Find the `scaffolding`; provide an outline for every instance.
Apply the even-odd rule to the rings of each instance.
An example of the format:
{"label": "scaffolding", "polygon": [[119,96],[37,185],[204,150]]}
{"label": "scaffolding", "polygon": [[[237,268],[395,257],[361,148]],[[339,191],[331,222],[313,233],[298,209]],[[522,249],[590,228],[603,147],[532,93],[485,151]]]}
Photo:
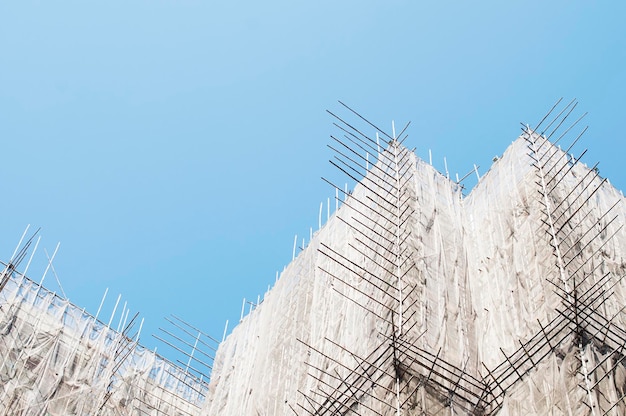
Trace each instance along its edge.
{"label": "scaffolding", "polygon": [[[503,361],[492,367],[478,361],[476,340],[471,338],[471,323],[461,323],[466,345],[455,355],[427,340],[428,334],[439,330],[424,325],[425,277],[428,268],[415,267],[424,255],[419,245],[410,242],[423,238],[435,224],[435,216],[414,215],[421,206],[413,181],[414,170],[406,167],[419,164],[394,133],[387,135],[367,121],[377,132],[374,139],[336,115],[343,138],[331,137],[339,145],[330,147],[337,153],[332,164],[357,183],[359,189],[349,194],[337,216],[353,232],[355,243],[348,243],[348,252],[321,242],[319,252],[337,266],[334,272],[327,265],[320,270],[345,287],[335,291],[361,307],[379,322],[378,344],[366,355],[354,354],[355,346],[339,345],[327,337],[322,344],[305,343],[316,363],[326,361],[334,365],[307,364],[314,387],[300,393],[302,398],[293,412],[300,415],[428,415],[449,414],[492,415],[504,411],[508,414],[559,414],[620,415],[625,413],[626,376],[623,278],[624,264],[617,261],[625,240],[614,238],[622,231],[623,213],[616,211],[623,198],[615,198],[606,207],[599,194],[607,193],[607,179],[601,178],[596,165],[588,169],[580,161],[586,150],[576,158],[569,153],[587,129],[582,129],[565,151],[556,145],[579,124],[584,115],[560,131],[577,105],[573,100],[550,119],[560,100],[536,127],[524,126],[519,141],[526,141],[528,162],[535,177],[532,205],[538,206],[538,227],[532,235],[543,236],[555,261],[543,270],[543,277],[561,304],[533,318],[535,331],[516,341],[517,349],[498,347]],[[547,386],[540,383],[543,376],[555,368],[565,380]],[[462,183],[449,183],[456,197]],[[383,134],[385,150],[380,151],[380,138]],[[429,221],[414,226],[417,217]],[[458,290],[464,292],[467,288],[461,280]],[[465,318],[460,308],[455,311],[461,320]],[[526,396],[533,388],[537,398]]]}
{"label": "scaffolding", "polygon": [[208,381],[190,371],[190,366],[182,367],[139,345],[139,330],[136,315],[129,319],[127,311],[121,314],[119,328],[115,329],[81,309],[17,271],[32,242],[32,237],[3,269],[0,282],[0,415],[13,416],[109,415],[198,416],[208,391]]}
{"label": "scaffolding", "polygon": [[[17,270],[34,243],[34,235],[16,251],[0,276],[0,415],[177,415],[366,415],[389,416],[434,415],[622,415],[626,413],[626,235],[623,225],[626,214],[622,196],[600,174],[597,164],[589,168],[573,152],[587,127],[577,130],[584,115],[570,122],[578,103],[558,101],[536,126],[522,125],[522,133],[483,176],[475,167],[461,178],[451,179],[447,164],[443,175],[405,146],[408,124],[398,133],[387,133],[344,104],[348,118],[331,113],[340,134],[331,135],[332,165],[355,186],[350,190],[326,178],[335,195],[335,211],[322,226],[322,203],[318,230],[296,256],[297,236],[294,240],[293,259],[262,300],[243,302],[240,323],[222,343],[173,314],[156,338],[184,356],[173,363],[139,345],[140,324],[126,310],[115,329],[27,277]],[[479,182],[468,194],[463,181],[474,172]]]}

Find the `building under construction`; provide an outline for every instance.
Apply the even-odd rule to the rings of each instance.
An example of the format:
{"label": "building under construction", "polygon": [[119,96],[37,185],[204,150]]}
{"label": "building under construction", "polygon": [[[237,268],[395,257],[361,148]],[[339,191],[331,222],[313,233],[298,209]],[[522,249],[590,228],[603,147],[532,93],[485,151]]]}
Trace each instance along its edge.
{"label": "building under construction", "polygon": [[[597,170],[580,161],[586,152],[574,152],[585,129],[575,114],[576,103],[558,104],[536,125],[523,125],[521,134],[484,175],[479,175],[477,186],[466,190],[461,179],[442,174],[404,145],[406,132],[384,132],[348,108],[346,117],[334,116],[338,134],[331,136],[332,164],[356,185],[350,190],[332,183],[339,207],[284,270],[274,286],[218,347],[209,380],[194,366],[200,359],[192,353],[188,363],[172,363],[139,345],[136,319],[123,316],[115,329],[29,279],[17,267],[28,254],[32,239],[23,244],[6,265],[0,285],[0,415],[211,415],[626,415],[626,281],[626,241],[624,197]],[[202,332],[176,319],[172,323],[199,340]]]}

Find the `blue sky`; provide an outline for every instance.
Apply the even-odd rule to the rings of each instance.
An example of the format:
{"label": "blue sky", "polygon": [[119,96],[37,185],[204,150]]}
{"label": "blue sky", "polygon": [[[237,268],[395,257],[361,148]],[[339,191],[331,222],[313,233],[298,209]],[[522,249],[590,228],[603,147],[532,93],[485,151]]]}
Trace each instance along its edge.
{"label": "blue sky", "polygon": [[[110,314],[117,295],[146,320],[142,340],[150,348],[161,344],[150,336],[173,313],[220,339],[226,320],[238,321],[242,298],[256,299],[291,259],[294,235],[306,236],[317,227],[319,204],[335,193],[319,176],[338,176],[329,161],[329,135],[336,132],[325,109],[348,115],[336,100],[342,100],[385,129],[411,121],[407,143],[426,161],[431,148],[435,167],[442,169],[445,155],[450,172],[466,173],[477,163],[483,173],[519,133],[519,122],[536,123],[559,97],[576,98],[590,128],[578,149],[590,148],[584,160],[590,164],[600,161],[600,173],[620,189],[626,189],[626,176],[623,172],[626,77],[625,7],[621,2],[541,1],[439,2],[397,1],[378,2],[198,1],[77,1],[35,2],[25,0],[0,3],[0,176],[4,195],[0,219],[0,258],[7,261],[27,224],[42,228],[40,246],[29,275],[39,281],[45,267],[44,248],[51,254],[59,240],[62,244],[53,264],[68,298],[95,314],[106,287],[110,290],[102,314]],[[53,275],[47,275],[47,287],[59,291]]]}

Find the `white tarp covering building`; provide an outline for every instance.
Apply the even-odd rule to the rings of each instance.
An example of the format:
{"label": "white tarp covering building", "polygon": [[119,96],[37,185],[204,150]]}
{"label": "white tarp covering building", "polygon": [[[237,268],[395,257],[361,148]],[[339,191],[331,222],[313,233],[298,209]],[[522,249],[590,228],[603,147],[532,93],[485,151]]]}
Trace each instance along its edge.
{"label": "white tarp covering building", "polygon": [[132,334],[133,322],[126,322],[124,331],[117,331],[59,296],[8,268],[3,275],[0,297],[0,414],[20,416],[103,415],[155,415],[196,416],[207,392],[207,383],[194,377],[177,366],[138,345],[136,337]]}
{"label": "white tarp covering building", "polygon": [[345,135],[332,146],[338,156],[332,163],[358,183],[350,193],[339,188],[341,206],[286,269],[262,301],[219,347],[209,384],[139,346],[129,324],[117,332],[9,268],[5,270],[0,298],[0,414],[17,415],[459,415],[624,415],[626,387],[626,323],[623,309],[626,304],[626,231],[622,228],[626,215],[622,194],[561,145],[575,129],[562,127],[571,105],[551,120],[550,116],[533,128],[527,127],[466,196],[461,184],[443,175],[402,145],[402,134],[370,138],[339,118],[338,125]]}
{"label": "white tarp covering building", "polygon": [[536,128],[527,127],[466,197],[458,183],[441,174],[402,145],[402,137],[370,138],[339,118],[339,126],[346,134],[332,146],[338,152],[334,164],[360,184],[342,197],[343,205],[288,267],[264,300],[218,349],[205,415],[625,415],[626,371],[623,348],[626,343],[625,307],[626,238],[623,196],[592,169],[548,140],[566,142],[570,128],[561,127],[570,106],[552,121],[548,118]]}

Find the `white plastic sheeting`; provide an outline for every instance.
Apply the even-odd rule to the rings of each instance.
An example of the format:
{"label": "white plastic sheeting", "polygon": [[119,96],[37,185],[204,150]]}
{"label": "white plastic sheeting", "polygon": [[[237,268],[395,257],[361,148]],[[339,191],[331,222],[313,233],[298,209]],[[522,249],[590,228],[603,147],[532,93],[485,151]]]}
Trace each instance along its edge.
{"label": "white plastic sheeting", "polygon": [[191,377],[181,369],[140,346],[126,335],[114,330],[60,297],[15,272],[0,294],[0,415],[39,415],[59,416],[74,415],[163,415],[196,416],[207,392],[207,384]]}
{"label": "white plastic sheeting", "polygon": [[196,378],[139,345],[127,333],[119,333],[53,293],[14,272],[0,293],[0,415],[297,415],[445,415],[476,414],[521,415],[624,415],[626,322],[622,309],[626,303],[626,231],[621,228],[626,217],[623,196],[601,177],[533,132],[526,131],[494,164],[469,194],[394,140],[370,167],[371,154],[366,156],[368,172],[338,210],[282,274],[275,286],[219,347],[210,384]]}
{"label": "white plastic sheeting", "polygon": [[[626,342],[624,315],[619,312],[626,302],[626,287],[621,278],[626,270],[626,232],[620,228],[626,218],[622,195],[583,164],[576,162],[540,136],[528,131],[514,142],[466,198],[457,185],[411,153],[405,158],[411,167],[403,171],[399,189],[385,189],[373,168],[326,225],[316,233],[308,247],[288,266],[262,304],[243,320],[218,350],[204,415],[290,415],[297,414],[420,415],[424,414],[581,415],[623,414],[626,371],[620,344]],[[381,171],[390,169],[379,162],[404,148],[393,143],[377,163]],[[388,270],[399,255],[403,271]],[[402,206],[391,207],[381,200],[395,198]],[[394,225],[394,212],[409,212]],[[363,213],[371,208],[381,216]],[[369,254],[367,245],[379,254]]]}

